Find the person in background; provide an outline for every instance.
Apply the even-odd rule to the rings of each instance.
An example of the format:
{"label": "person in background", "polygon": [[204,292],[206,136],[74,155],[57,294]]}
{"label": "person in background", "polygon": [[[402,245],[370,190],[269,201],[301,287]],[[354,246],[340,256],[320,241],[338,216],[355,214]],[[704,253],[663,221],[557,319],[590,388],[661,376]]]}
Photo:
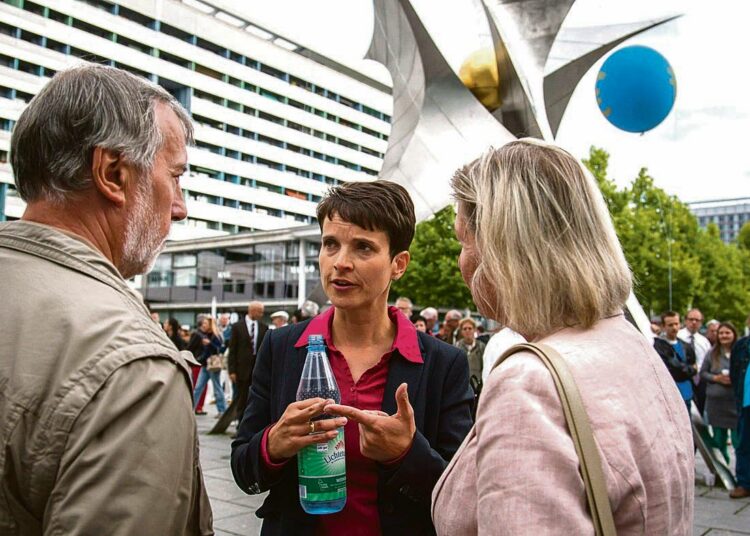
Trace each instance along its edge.
{"label": "person in background", "polygon": [[398,297],[395,302],[395,307],[401,311],[407,318],[411,320],[413,315],[413,303],[409,298],[405,297]]}
{"label": "person in background", "polygon": [[724,322],[719,325],[717,332],[718,342],[710,351],[701,368],[700,374],[707,385],[706,394],[706,411],[708,424],[711,426],[713,439],[716,447],[721,451],[728,464],[730,460],[726,444],[730,434],[735,450],[739,440],[737,429],[738,414],[730,378],[730,360],[732,348],[737,340],[737,331],[731,322]]}
{"label": "person in background", "polygon": [[[455,230],[462,247],[458,264],[480,314],[514,330],[529,341],[545,344],[558,352],[575,381],[602,460],[604,482],[618,535],[683,535],[692,532],[694,492],[694,457],[691,427],[676,387],[654,352],[622,312],[631,290],[631,275],[602,195],[592,175],[568,152],[536,139],[514,141],[487,152],[454,174],[452,185],[458,204]],[[577,454],[551,372],[535,354],[521,350],[493,370],[484,384],[475,425],[434,488],[432,513],[438,535],[589,535],[595,532]]]}
{"label": "person in background", "polygon": [[485,349],[485,344],[475,339],[476,323],[472,318],[468,317],[459,321],[458,330],[461,336],[456,342],[455,346],[464,351],[468,357],[470,378],[474,377],[477,381],[481,381],[482,377],[483,361],[483,356]]}
{"label": "person in background", "polygon": [[302,320],[312,318],[318,315],[320,311],[320,305],[312,300],[306,300],[303,304],[301,308]]}
{"label": "person in background", "polygon": [[220,354],[223,343],[218,327],[212,317],[208,316],[203,318],[196,332],[196,338],[200,340],[200,347],[201,351],[197,359],[201,366],[200,372],[195,386],[193,398],[195,400],[194,407],[196,414],[200,398],[205,396],[206,389],[209,379],[212,383],[217,411],[217,418],[221,416],[226,410],[226,402],[223,389],[220,380],[221,370],[209,370],[208,365],[209,358]]}
{"label": "person in background", "polygon": [[[196,329],[189,333],[189,337],[185,347],[185,349],[191,353],[195,359],[195,364],[191,366],[192,381],[193,391],[198,382],[202,366],[199,360],[203,352],[203,339],[201,326],[207,315],[199,314],[196,318]],[[194,413],[199,416],[208,414],[204,410],[204,406],[206,394],[206,390],[203,390],[198,399],[194,399]]]}
{"label": "person in background", "polygon": [[256,361],[256,357],[269,326],[262,321],[265,309],[263,303],[257,301],[253,301],[248,304],[247,314],[232,327],[232,338],[228,347],[228,369],[230,380],[236,385],[236,396],[232,397],[237,400],[236,411],[236,417],[241,420],[246,406]]}
{"label": "person in background", "polygon": [[650,320],[650,327],[652,334],[656,337],[662,337],[663,329],[661,317],[657,316],[652,316]]}
{"label": "person in background", "polygon": [[491,334],[486,331],[484,325],[480,322],[478,322],[476,328],[476,340],[480,341],[486,345],[490,341]]}
{"label": "person in background", "polygon": [[[258,513],[263,519],[263,535],[425,535],[433,533],[428,507],[431,489],[471,425],[467,360],[460,350],[417,331],[407,317],[387,302],[392,282],[403,276],[410,261],[409,247],[415,231],[414,206],[405,188],[393,182],[381,180],[374,182],[349,182],[331,189],[316,210],[322,236],[319,257],[321,284],[333,307],[306,322],[270,331],[261,349],[256,366],[250,400],[232,449],[232,468],[236,483],[247,492],[256,482],[262,491],[271,490]],[[313,516],[305,513],[300,506],[296,456],[301,447],[334,438],[341,426],[345,427],[347,499],[343,510],[334,514]],[[308,337],[311,333],[324,336],[331,369],[340,390],[341,405],[319,398],[294,401],[307,351]],[[311,420],[324,413],[335,418]]]}
{"label": "person in background", "polygon": [[438,321],[438,312],[435,308],[431,307],[427,307],[420,312],[420,316],[424,318],[426,322],[427,333],[431,335],[436,335],[439,328]]}
{"label": "person in background", "polygon": [[[688,311],[685,321],[685,326],[679,330],[677,336],[688,344],[694,350],[698,371],[702,366],[703,360],[712,346],[708,339],[699,332],[703,322],[703,315],[699,309],[694,308]],[[706,383],[699,374],[693,378],[694,386],[693,391],[694,393],[693,398],[699,413],[702,418],[704,414],[706,391]]]}
{"label": "person in background", "polygon": [[745,498],[750,497],[750,373],[748,373],[750,361],[750,336],[745,336],[738,340],[732,350],[730,361],[730,381],[734,391],[735,401],[739,416],[737,427],[739,439],[735,448],[736,458],[735,474],[737,485],[733,491],[729,494],[731,498]]}
{"label": "person in background", "polygon": [[288,325],[288,321],[289,317],[288,313],[285,311],[277,311],[270,315],[272,326],[269,326],[270,329],[274,329],[283,327]]}
{"label": "person in background", "polygon": [[437,337],[447,343],[453,345],[460,337],[458,330],[459,321],[461,320],[462,316],[460,311],[454,309],[448,311],[445,316],[443,325],[441,326],[441,330]]}
{"label": "person in background", "polygon": [[657,338],[653,340],[653,345],[674,380],[687,408],[688,415],[690,415],[693,396],[693,383],[692,379],[697,373],[698,369],[696,363],[693,347],[684,341],[680,340],[678,336],[680,321],[679,313],[668,311],[662,314],[662,323],[664,330],[664,338]]}
{"label": "person in background", "polygon": [[186,350],[187,345],[181,336],[181,330],[180,325],[176,319],[171,317],[164,322],[163,328],[167,336],[172,342],[178,350]]}
{"label": "person in background", "polygon": [[718,341],[717,336],[720,323],[717,319],[713,319],[706,323],[706,329],[705,336],[707,340],[708,340],[712,347],[716,345]]}
{"label": "person in background", "polygon": [[232,325],[230,321],[231,315],[228,313],[222,313],[219,317],[218,328],[222,338],[223,342],[222,353],[226,350],[230,340],[231,336]]}
{"label": "person in background", "polygon": [[424,317],[420,316],[414,321],[414,323],[415,329],[420,332],[425,333],[427,332],[427,323]]}
{"label": "person in background", "polygon": [[184,343],[186,348],[188,343],[191,337],[191,332],[189,326],[190,325],[181,325],[180,328],[180,336]]}

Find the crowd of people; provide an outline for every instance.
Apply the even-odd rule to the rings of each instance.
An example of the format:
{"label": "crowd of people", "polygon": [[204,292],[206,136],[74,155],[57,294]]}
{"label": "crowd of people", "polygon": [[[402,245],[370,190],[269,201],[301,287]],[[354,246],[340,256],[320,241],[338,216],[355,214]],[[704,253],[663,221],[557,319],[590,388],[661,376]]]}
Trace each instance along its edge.
{"label": "crowd of people", "polygon": [[[203,317],[187,341],[174,318],[159,326],[127,279],[147,272],[167,239],[171,223],[188,215],[179,184],[194,131],[188,112],[165,89],[114,67],[87,64],[58,72],[20,114],[11,138],[11,160],[18,193],[28,205],[20,221],[0,223],[0,321],[6,328],[0,367],[0,533],[11,535],[72,534],[213,535],[212,515],[201,470],[195,412],[202,411],[200,395],[209,381],[214,387],[218,413],[234,407],[239,422],[229,458],[234,481],[246,493],[268,492],[258,512],[264,535],[362,534],[690,534],[693,516],[694,445],[687,410],[699,402],[704,378],[706,411],[718,445],[731,434],[738,416],[737,491],[746,493],[750,390],[747,386],[748,338],[739,339],[729,324],[718,324],[713,349],[698,336],[703,319],[691,310],[681,337],[679,317],[668,312],[656,350],[623,315],[633,280],[597,183],[574,156],[554,145],[527,138],[489,149],[453,174],[451,185],[457,205],[455,233],[461,245],[458,267],[480,315],[504,327],[488,341],[476,336],[476,321],[458,311],[448,311],[440,325],[436,308],[425,307],[412,323],[409,300],[387,304],[392,283],[407,273],[416,219],[408,190],[392,181],[352,182],[333,187],[318,205],[320,278],[331,307],[303,310],[297,320],[273,313],[274,330],[264,323],[264,306],[256,302],[232,325],[226,317]],[[332,441],[343,430],[346,448],[346,503],[340,512],[314,516],[302,509],[296,456],[303,447]],[[320,397],[296,400],[310,335],[323,337],[341,400]],[[229,408],[221,397],[228,379],[235,387]],[[735,417],[727,404],[729,386],[737,403]],[[39,318],[45,318],[45,337],[39,337]]]}
{"label": "crowd of people", "polygon": [[251,384],[255,358],[267,331],[284,327],[290,323],[303,321],[318,314],[319,306],[311,301],[307,301],[291,315],[282,309],[270,314],[270,324],[264,323],[265,305],[258,301],[253,301],[248,305],[247,314],[233,323],[231,313],[222,313],[215,316],[208,314],[200,314],[196,316],[195,329],[191,331],[189,325],[180,325],[177,319],[170,317],[162,323],[159,311],[150,311],[151,319],[162,326],[165,333],[178,350],[187,350],[194,356],[196,364],[191,366],[192,371],[194,411],[196,415],[207,415],[204,408],[209,381],[212,387],[213,397],[211,403],[216,405],[215,418],[220,418],[234,399],[238,400],[235,406],[235,415],[242,415],[247,402],[247,393]]}
{"label": "crowd of people", "polygon": [[735,453],[735,475],[737,486],[728,494],[733,498],[750,497],[750,412],[747,406],[747,371],[750,355],[748,351],[749,335],[738,339],[738,331],[732,323],[711,320],[704,325],[703,313],[695,307],[687,312],[683,326],[680,321],[680,313],[666,310],[660,317],[651,318],[651,327],[655,337],[654,346],[675,382],[689,414],[694,406],[700,418],[710,426],[710,441],[712,446],[720,451],[726,463],[730,463],[729,448],[730,441]]}

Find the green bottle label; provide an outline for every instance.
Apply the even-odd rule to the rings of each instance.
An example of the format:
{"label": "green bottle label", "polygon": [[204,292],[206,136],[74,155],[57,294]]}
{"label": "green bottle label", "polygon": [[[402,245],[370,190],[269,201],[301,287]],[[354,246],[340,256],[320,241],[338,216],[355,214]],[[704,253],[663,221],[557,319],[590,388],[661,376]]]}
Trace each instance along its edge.
{"label": "green bottle label", "polygon": [[346,475],[344,429],[340,428],[337,437],[326,443],[311,445],[304,448],[298,453],[299,497],[308,501],[329,501],[341,499],[346,497]]}

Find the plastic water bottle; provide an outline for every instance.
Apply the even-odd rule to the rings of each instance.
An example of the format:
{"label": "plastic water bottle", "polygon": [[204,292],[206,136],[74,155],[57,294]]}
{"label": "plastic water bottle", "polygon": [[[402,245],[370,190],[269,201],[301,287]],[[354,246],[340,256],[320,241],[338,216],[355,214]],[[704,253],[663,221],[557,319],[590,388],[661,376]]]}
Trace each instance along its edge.
{"label": "plastic water bottle", "polygon": [[[346,474],[344,432],[343,428],[339,428],[338,436],[326,443],[313,444],[303,448],[298,454],[299,497],[302,508],[309,514],[328,514],[337,512],[343,509],[346,502]],[[296,397],[297,401],[318,397],[325,399],[333,399],[336,403],[340,403],[340,393],[327,356],[322,335],[310,335],[308,341],[308,351]],[[326,415],[321,415],[316,420],[332,417]]]}

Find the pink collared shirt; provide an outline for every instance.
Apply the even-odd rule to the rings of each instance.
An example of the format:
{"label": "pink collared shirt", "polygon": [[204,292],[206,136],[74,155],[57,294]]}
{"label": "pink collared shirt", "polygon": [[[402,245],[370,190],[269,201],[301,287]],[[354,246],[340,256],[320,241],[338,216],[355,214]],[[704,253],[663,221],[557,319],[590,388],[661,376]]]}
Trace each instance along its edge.
{"label": "pink collared shirt", "polygon": [[[415,327],[396,307],[388,307],[389,318],[396,326],[396,334],[390,351],[383,355],[378,363],[366,371],[355,383],[344,355],[334,347],[331,330],[335,309],[333,307],[324,313],[312,319],[294,346],[299,348],[307,345],[309,334],[323,334],[332,370],[341,394],[341,404],[364,410],[381,410],[391,357],[402,358],[415,363],[423,363]],[[359,426],[351,419],[344,428],[346,448],[347,500],[345,508],[339,513],[319,516],[317,534],[338,535],[381,535],[377,498],[377,463],[363,456],[359,447]],[[261,454],[267,469],[277,470],[285,465],[271,462],[267,449],[268,426],[261,444]]]}

